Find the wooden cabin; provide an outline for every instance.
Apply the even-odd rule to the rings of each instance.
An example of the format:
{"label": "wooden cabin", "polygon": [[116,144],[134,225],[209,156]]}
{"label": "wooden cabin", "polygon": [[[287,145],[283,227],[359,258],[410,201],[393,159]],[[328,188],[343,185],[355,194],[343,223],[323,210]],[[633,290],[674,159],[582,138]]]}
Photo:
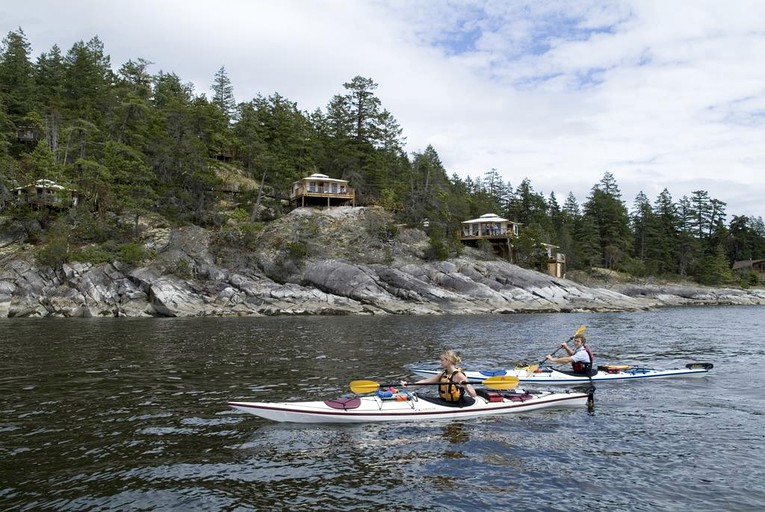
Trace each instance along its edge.
{"label": "wooden cabin", "polygon": [[566,263],[565,254],[557,252],[558,246],[546,243],[542,243],[547,255],[547,271],[551,276],[559,278],[565,278],[565,265]]}
{"label": "wooden cabin", "polygon": [[66,208],[77,205],[79,201],[79,191],[62,186],[51,180],[45,179],[39,179],[35,183],[13,189],[12,193],[17,204],[28,204],[37,210],[44,207],[55,208]]}
{"label": "wooden cabin", "polygon": [[757,259],[755,260],[746,260],[738,261],[734,262],[732,269],[735,271],[742,273],[749,272],[754,272],[758,274],[760,283],[765,283],[765,259]]}
{"label": "wooden cabin", "polygon": [[491,243],[497,253],[513,262],[512,253],[512,239],[518,235],[520,223],[504,219],[493,213],[487,213],[477,218],[461,222],[461,227],[460,240],[467,245],[476,246],[480,240],[484,240]]}
{"label": "wooden cabin", "polygon": [[480,216],[479,218],[462,222],[461,240],[473,240],[497,238],[512,238],[518,235],[520,223],[510,221],[492,213],[488,213]]}
{"label": "wooden cabin", "polygon": [[355,206],[355,193],[354,189],[348,186],[348,181],[339,179],[330,178],[323,174],[316,173],[310,176],[294,182],[290,194],[290,203],[295,206]]}

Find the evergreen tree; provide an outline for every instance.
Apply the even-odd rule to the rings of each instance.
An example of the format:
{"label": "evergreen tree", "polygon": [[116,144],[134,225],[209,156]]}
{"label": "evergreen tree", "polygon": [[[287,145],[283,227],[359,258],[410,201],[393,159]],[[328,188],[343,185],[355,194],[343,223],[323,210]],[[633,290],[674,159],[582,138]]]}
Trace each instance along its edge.
{"label": "evergreen tree", "polygon": [[29,59],[31,48],[22,29],[20,28],[15,32],[11,32],[4,38],[0,47],[0,99],[5,108],[11,122],[18,127],[24,124],[24,120],[33,109],[33,101],[35,88],[33,66]]}
{"label": "evergreen tree", "polygon": [[449,190],[449,182],[442,164],[436,150],[430,145],[421,153],[414,153],[410,173],[407,205],[408,213],[407,217],[414,225],[420,225],[426,218],[432,222],[445,221],[446,215],[442,215],[441,207],[443,199]]}
{"label": "evergreen tree", "polygon": [[690,200],[687,196],[683,196],[678,204],[678,236],[677,273],[681,276],[688,276],[694,266],[701,255],[701,244],[695,236],[696,230],[696,222],[697,216]]}
{"label": "evergreen tree", "polygon": [[63,57],[58,46],[54,45],[50,52],[41,53],[35,65],[35,80],[37,91],[36,96],[39,102],[39,109],[44,121],[44,135],[52,152],[56,157],[57,163],[63,163],[59,150],[59,137],[65,121],[66,112],[65,69]]}
{"label": "evergreen tree", "polygon": [[557,228],[558,236],[557,244],[566,256],[566,267],[569,269],[579,269],[584,267],[583,261],[580,255],[580,245],[577,234],[580,230],[581,216],[581,209],[573,193],[569,192],[560,212],[560,216],[559,227]]}
{"label": "evergreen tree", "polygon": [[631,214],[631,219],[634,241],[633,250],[633,254],[639,265],[631,268],[631,272],[641,274],[646,272],[649,268],[653,270],[655,267],[650,260],[649,254],[651,245],[656,242],[658,229],[656,220],[650,203],[646,195],[642,191],[636,196]]}
{"label": "evergreen tree", "polygon": [[81,41],[74,44],[64,59],[65,70],[64,79],[67,100],[72,117],[81,119],[99,127],[107,116],[111,114],[115,105],[112,87],[116,78],[111,69],[110,57],[104,54],[104,45],[97,36],[86,43]]}
{"label": "evergreen tree", "polygon": [[626,207],[621,199],[620,191],[612,174],[606,171],[600,183],[593,187],[591,194],[584,206],[584,212],[583,217],[597,230],[598,242],[600,249],[600,264],[610,269],[619,268],[621,264],[625,262],[629,254],[629,247],[632,237],[629,227],[629,217]]}
{"label": "evergreen tree", "polygon": [[327,163],[328,175],[339,171],[342,177],[350,180],[363,200],[363,196],[379,197],[381,191],[390,180],[405,179],[399,172],[406,167],[401,165],[403,141],[400,128],[389,111],[382,109],[381,102],[374,93],[378,85],[370,79],[357,76],[343,85],[348,92],[344,95],[336,95],[330,102],[327,109],[327,120],[321,124],[328,129],[328,134],[333,140],[329,144],[335,148],[326,154],[330,158]]}
{"label": "evergreen tree", "polygon": [[214,94],[211,102],[218,107],[224,115],[227,123],[229,124],[235,121],[237,110],[237,106],[234,95],[233,87],[224,66],[222,66],[215,75],[214,82],[212,86],[212,90]]}
{"label": "evergreen tree", "polygon": [[656,226],[656,230],[647,245],[647,260],[649,261],[648,272],[657,275],[662,275],[676,272],[678,265],[678,251],[679,229],[678,208],[668,190],[664,189],[657,198],[654,204],[653,209]]}
{"label": "evergreen tree", "polygon": [[115,85],[115,94],[118,105],[115,110],[114,123],[111,131],[113,140],[119,143],[123,143],[141,150],[145,150],[148,144],[148,132],[151,120],[152,77],[148,72],[147,67],[152,64],[142,58],[135,61],[129,61],[120,68]]}

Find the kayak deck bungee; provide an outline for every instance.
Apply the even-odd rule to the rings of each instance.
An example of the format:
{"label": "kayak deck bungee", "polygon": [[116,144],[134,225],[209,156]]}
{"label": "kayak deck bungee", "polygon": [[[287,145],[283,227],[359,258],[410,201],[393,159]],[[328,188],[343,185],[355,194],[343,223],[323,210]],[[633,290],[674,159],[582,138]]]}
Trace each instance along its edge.
{"label": "kayak deck bungee", "polygon": [[246,413],[277,422],[308,423],[356,423],[379,422],[420,421],[436,419],[467,418],[524,412],[547,408],[572,407],[586,406],[591,398],[591,394],[576,392],[539,392],[529,393],[523,390],[493,392],[482,389],[476,390],[479,395],[469,404],[449,404],[437,398],[421,396],[416,393],[407,393],[405,398],[398,396],[392,399],[378,395],[336,399],[332,400],[296,402],[229,402],[228,405]]}
{"label": "kayak deck bungee", "polygon": [[[466,376],[470,379],[483,379],[500,376],[518,377],[520,383],[527,384],[567,385],[580,383],[603,382],[614,382],[630,380],[635,380],[677,378],[694,378],[706,376],[714,365],[710,363],[687,363],[684,368],[664,369],[665,370],[625,365],[599,365],[597,371],[586,375],[543,366],[531,371],[527,368],[504,369],[500,370],[465,371]],[[412,373],[424,378],[439,374],[441,370],[421,368],[413,368]]]}

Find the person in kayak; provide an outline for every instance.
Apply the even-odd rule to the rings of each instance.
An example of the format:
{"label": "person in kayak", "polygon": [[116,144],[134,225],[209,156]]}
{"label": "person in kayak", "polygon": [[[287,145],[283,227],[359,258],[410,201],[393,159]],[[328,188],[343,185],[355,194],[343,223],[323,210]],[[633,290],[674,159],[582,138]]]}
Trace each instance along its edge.
{"label": "person in kayak", "polygon": [[594,357],[591,350],[586,345],[586,339],[584,335],[579,334],[574,337],[575,348],[571,349],[566,342],[562,342],[561,346],[569,355],[557,358],[547,354],[546,359],[554,363],[571,363],[574,372],[580,374],[588,374],[594,366]]}
{"label": "person in kayak", "polygon": [[454,350],[446,350],[440,356],[440,364],[443,369],[441,373],[435,375],[412,383],[401,381],[401,387],[438,383],[439,397],[443,400],[450,403],[459,403],[467,400],[466,394],[472,398],[476,397],[476,392],[472,385],[468,382],[468,378],[459,366],[461,359]]}

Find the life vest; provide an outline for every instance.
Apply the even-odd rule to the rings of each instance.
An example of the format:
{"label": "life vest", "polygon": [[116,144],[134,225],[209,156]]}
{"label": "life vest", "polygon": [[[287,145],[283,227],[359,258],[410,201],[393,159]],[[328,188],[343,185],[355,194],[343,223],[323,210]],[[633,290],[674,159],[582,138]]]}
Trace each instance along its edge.
{"label": "life vest", "polygon": [[594,357],[590,349],[586,345],[582,347],[588,355],[589,359],[589,363],[578,362],[572,362],[572,368],[575,373],[588,373],[592,368],[594,360]]}
{"label": "life vest", "polygon": [[460,373],[465,374],[462,370],[458,368],[450,375],[445,371],[440,374],[439,384],[438,389],[440,398],[451,403],[456,403],[460,401],[464,393],[464,389],[454,383],[453,378],[455,374]]}

